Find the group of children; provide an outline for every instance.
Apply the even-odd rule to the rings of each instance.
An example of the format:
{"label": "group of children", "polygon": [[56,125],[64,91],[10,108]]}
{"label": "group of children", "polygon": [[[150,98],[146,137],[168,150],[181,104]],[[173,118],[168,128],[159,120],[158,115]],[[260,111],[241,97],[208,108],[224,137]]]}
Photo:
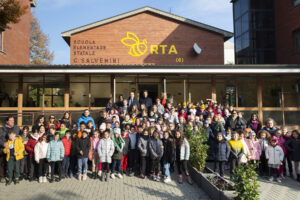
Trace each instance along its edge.
{"label": "group of children", "polygon": [[188,170],[188,162],[190,154],[190,148],[188,140],[184,136],[186,131],[196,132],[204,128],[206,131],[207,143],[210,147],[207,154],[215,161],[215,171],[224,176],[225,166],[229,164],[232,178],[235,167],[250,162],[259,162],[259,171],[261,176],[269,175],[271,180],[276,179],[279,183],[286,173],[288,167],[291,176],[293,171],[291,162],[294,161],[294,166],[298,181],[300,181],[298,166],[300,159],[300,143],[299,132],[295,130],[291,134],[285,129],[275,128],[273,119],[268,119],[266,125],[262,129],[262,124],[259,120],[257,114],[253,114],[248,122],[244,119],[241,112],[237,112],[230,105],[223,106],[212,101],[198,104],[179,104],[175,107],[165,98],[161,99],[157,98],[154,105],[145,90],[144,95],[138,102],[131,91],[129,99],[121,99],[115,103],[109,102],[105,111],[101,111],[97,125],[91,116],[89,110],[85,110],[76,123],[72,123],[70,113],[66,112],[61,120],[56,120],[55,116],[51,115],[47,123],[44,116],[40,116],[30,132],[26,125],[20,133],[12,131],[7,134],[7,141],[2,152],[6,153],[8,186],[14,179],[17,184],[21,179],[36,180],[41,183],[59,181],[64,178],[77,177],[79,181],[85,181],[88,177],[88,169],[92,171],[91,178],[106,181],[110,179],[121,178],[125,175],[131,176],[136,175],[143,179],[148,177],[155,181],[163,180],[166,184],[171,181],[170,173],[177,169],[178,173],[178,182],[183,184],[183,174],[189,184],[193,183]]}

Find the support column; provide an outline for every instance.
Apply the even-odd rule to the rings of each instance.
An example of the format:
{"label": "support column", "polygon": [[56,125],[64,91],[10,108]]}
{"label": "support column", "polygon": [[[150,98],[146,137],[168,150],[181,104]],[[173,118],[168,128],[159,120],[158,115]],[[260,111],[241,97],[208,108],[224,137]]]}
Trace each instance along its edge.
{"label": "support column", "polygon": [[184,78],[184,102],[186,102],[186,80]]}
{"label": "support column", "polygon": [[192,102],[192,98],[191,100],[192,97],[191,94],[191,88],[190,90],[191,86],[189,79],[188,80],[188,102],[191,103]]}
{"label": "support column", "polygon": [[44,116],[44,113],[45,109],[44,111],[45,105],[45,75],[43,75],[43,82],[42,86],[43,84],[42,93],[42,113]]}
{"label": "support column", "polygon": [[211,96],[213,97],[211,97],[213,101],[216,101],[216,75],[211,75],[211,80],[212,92]]}
{"label": "support column", "polygon": [[116,79],[117,78],[113,77],[113,102],[116,102]]}
{"label": "support column", "polygon": [[239,107],[238,92],[238,86],[237,77],[236,76],[234,77],[235,81],[235,89],[236,97],[235,95],[236,101],[236,107]]}
{"label": "support column", "polygon": [[21,74],[19,74],[18,81],[18,103],[17,120],[17,124],[18,126],[22,126],[22,117],[23,119],[22,115],[23,101],[23,75]]}
{"label": "support column", "polygon": [[88,104],[90,110],[91,108],[91,75],[89,75],[89,84],[88,97]]}
{"label": "support column", "polygon": [[69,99],[70,95],[69,97],[70,91],[70,83],[69,76],[67,73],[65,76],[65,87],[64,102],[64,107],[65,111],[69,110],[69,101],[70,97]]}
{"label": "support column", "polygon": [[166,99],[167,97],[167,90],[166,83],[166,79],[164,76],[163,83],[163,92],[165,93]]}
{"label": "support column", "polygon": [[260,120],[263,121],[263,113],[262,106],[263,108],[262,99],[262,80],[260,75],[259,75],[256,77],[257,81],[257,99],[258,111],[258,115]]}
{"label": "support column", "polygon": [[283,78],[284,77],[280,76],[280,80],[281,92],[281,102],[282,118],[283,127],[285,127],[285,110],[284,112],[285,108],[285,104],[284,93],[283,82]]}

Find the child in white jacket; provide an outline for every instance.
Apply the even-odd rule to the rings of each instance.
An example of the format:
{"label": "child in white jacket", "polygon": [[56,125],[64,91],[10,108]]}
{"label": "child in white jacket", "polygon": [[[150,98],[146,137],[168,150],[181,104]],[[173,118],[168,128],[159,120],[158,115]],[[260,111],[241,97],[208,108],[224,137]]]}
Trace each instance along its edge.
{"label": "child in white jacket", "polygon": [[35,146],[34,149],[34,156],[35,160],[38,165],[38,171],[39,183],[46,183],[47,181],[46,174],[48,170],[48,163],[46,159],[46,158],[48,147],[47,135],[46,137],[45,133],[39,140]]}
{"label": "child in white jacket", "polygon": [[[274,177],[277,181],[277,182],[281,183],[281,180],[279,176],[280,174],[279,168],[283,161],[284,157],[284,153],[281,147],[277,145],[278,141],[278,138],[275,136],[273,136],[270,141],[270,145],[267,148],[265,152],[266,156],[266,158],[268,161],[269,170],[269,174],[270,176],[269,181],[273,181],[274,179]],[[271,176],[271,172],[273,171],[273,176]]]}

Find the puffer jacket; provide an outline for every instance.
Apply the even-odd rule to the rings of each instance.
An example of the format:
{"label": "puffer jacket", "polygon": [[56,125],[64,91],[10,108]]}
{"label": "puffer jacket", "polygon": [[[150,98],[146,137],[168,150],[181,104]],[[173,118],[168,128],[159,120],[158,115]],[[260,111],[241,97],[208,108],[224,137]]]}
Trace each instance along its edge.
{"label": "puffer jacket", "polygon": [[162,162],[167,163],[171,163],[173,160],[174,145],[172,141],[169,139],[162,139],[162,141],[164,148],[163,153]]}
{"label": "puffer jacket", "polygon": [[151,159],[156,159],[158,157],[159,159],[162,158],[163,154],[163,149],[160,147],[164,145],[163,144],[161,140],[159,139],[154,139],[154,138],[150,140],[149,148],[150,152],[150,155]]}
{"label": "puffer jacket", "polygon": [[61,140],[53,140],[49,143],[47,153],[47,160],[54,162],[58,161],[64,158],[64,148],[63,144]]}
{"label": "puffer jacket", "polygon": [[[77,147],[78,158],[88,158],[89,153],[91,145],[90,138],[88,137],[85,138],[81,137],[83,138],[79,138],[77,142],[76,149]],[[84,152],[83,153],[83,155],[80,154],[80,151]]]}
{"label": "puffer jacket", "polygon": [[64,137],[63,136],[62,141],[65,151],[64,155],[67,156],[69,156],[71,152],[71,147],[72,139],[71,138],[67,139],[68,138]]}
{"label": "puffer jacket", "polygon": [[260,160],[260,155],[261,157],[262,151],[261,146],[258,140],[254,141],[250,140],[246,140],[246,143],[249,150],[249,156],[250,160]]}
{"label": "puffer jacket", "polygon": [[143,136],[139,138],[138,142],[137,147],[140,152],[140,154],[142,157],[149,156],[149,140],[150,142],[149,136]]}
{"label": "puffer jacket", "polygon": [[100,140],[98,147],[98,154],[100,158],[100,162],[103,163],[111,163],[112,161],[112,156],[115,150],[115,148],[112,140],[110,139],[112,138],[108,138],[106,139],[104,138]]}
{"label": "puffer jacket", "polygon": [[[181,160],[189,160],[190,154],[190,146],[188,142],[185,138],[183,138],[183,142],[180,148],[180,154],[178,155],[176,155],[176,159],[179,158]],[[178,152],[178,150],[175,151]]]}
{"label": "puffer jacket", "polygon": [[278,146],[272,147],[274,146],[269,145],[265,152],[266,156],[267,161],[268,159],[268,164],[273,164],[280,165],[282,162],[284,157],[284,153],[281,147],[277,145]]}
{"label": "puffer jacket", "polygon": [[35,145],[34,150],[34,156],[36,162],[37,160],[37,162],[41,159],[45,159],[47,155],[48,147],[49,144],[43,141],[41,142],[39,142]]}
{"label": "puffer jacket", "polygon": [[6,155],[6,161],[8,161],[10,157],[9,147],[10,145],[14,145],[14,152],[17,153],[16,160],[19,160],[23,158],[24,157],[23,153],[24,149],[24,146],[22,142],[22,139],[18,137],[17,136],[14,142],[13,142],[10,140],[9,140],[4,144],[7,144],[7,147],[3,149],[3,151]]}
{"label": "puffer jacket", "polygon": [[96,128],[94,120],[91,116],[85,117],[83,113],[82,116],[78,119],[77,123],[77,127],[80,127],[80,124],[82,121],[85,122],[86,126],[88,122],[88,121],[92,121],[94,129],[95,128]]}
{"label": "puffer jacket", "polygon": [[214,154],[214,160],[217,161],[227,161],[229,157],[230,153],[230,148],[227,142],[223,138],[223,140],[219,142],[217,140],[216,143],[214,146],[214,150],[213,148]]}
{"label": "puffer jacket", "polygon": [[285,144],[286,149],[291,152],[291,157],[293,161],[300,161],[300,139],[296,139],[298,140],[291,138],[293,139],[288,140]]}
{"label": "puffer jacket", "polygon": [[26,145],[25,148],[28,153],[30,158],[32,158],[34,155],[34,148],[37,142],[38,142],[39,136],[38,137],[34,137],[31,133],[31,136]]}

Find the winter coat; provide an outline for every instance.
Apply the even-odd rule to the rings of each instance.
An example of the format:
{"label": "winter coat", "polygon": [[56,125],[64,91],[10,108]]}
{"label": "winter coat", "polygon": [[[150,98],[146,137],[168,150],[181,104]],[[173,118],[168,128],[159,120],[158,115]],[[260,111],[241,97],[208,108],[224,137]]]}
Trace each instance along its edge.
{"label": "winter coat", "polygon": [[272,137],[277,129],[276,127],[268,128],[270,127],[265,127],[260,130],[265,130],[269,132]]}
{"label": "winter coat", "polygon": [[231,128],[233,130],[243,129],[243,130],[245,129],[247,125],[246,121],[242,118],[238,117],[240,116],[236,117],[236,118],[234,121],[231,115],[227,120],[225,126],[226,129]]}
{"label": "winter coat", "polygon": [[266,150],[269,144],[268,140],[266,139],[262,140],[264,139],[259,139],[259,143],[261,147],[262,152],[263,151],[267,151]]}
{"label": "winter coat", "polygon": [[227,161],[229,157],[230,153],[230,148],[227,142],[225,141],[227,140],[223,140],[219,142],[219,141],[216,142],[214,150],[214,160],[217,161]]}
{"label": "winter coat", "polygon": [[71,152],[71,145],[72,141],[70,137],[68,140],[65,136],[64,138],[63,136],[62,141],[64,148],[65,152],[64,153],[65,156],[69,156]]}
{"label": "winter coat", "polygon": [[0,127],[0,156],[3,153],[4,145],[7,141],[8,139],[8,134],[11,130],[12,131],[16,133],[16,136],[18,136],[20,132],[20,128],[17,126],[15,126],[11,128],[6,125],[2,127]]}
{"label": "winter coat", "polygon": [[64,158],[64,148],[63,144],[61,140],[53,140],[49,143],[47,153],[47,160],[54,162],[61,160]]}
{"label": "winter coat", "polygon": [[72,137],[71,146],[71,150],[70,155],[73,156],[77,156],[78,154],[77,150],[77,146],[78,138],[73,139]]}
{"label": "winter coat", "polygon": [[222,122],[215,122],[212,124],[212,128],[211,128],[214,135],[216,137],[219,132],[221,132],[223,135],[223,139],[225,135],[225,130],[223,125]]}
{"label": "winter coat", "polygon": [[[76,147],[78,158],[88,158],[88,155],[90,150],[91,144],[90,139],[89,137],[83,138],[83,137],[78,139]],[[83,155],[80,154],[80,151],[84,152],[83,153]]]}
{"label": "winter coat", "polygon": [[[117,160],[122,160],[123,154],[123,150],[125,143],[122,137],[120,135],[118,139],[113,135],[112,137],[113,143],[115,140],[116,144],[114,144],[115,148],[112,158],[112,159]],[[117,145],[121,147],[119,149],[117,146]]]}
{"label": "winter coat", "polygon": [[296,139],[291,138],[293,139],[288,140],[285,144],[286,149],[291,152],[291,157],[293,161],[300,161],[300,139],[294,140]]}
{"label": "winter coat", "polygon": [[[28,142],[29,141],[29,137],[25,137],[23,134],[21,138],[22,138],[23,145],[25,143],[23,142]],[[24,150],[23,155],[26,156],[28,155],[28,153],[25,149],[25,144],[24,146]]]}
{"label": "winter coat", "polygon": [[164,148],[163,151],[162,162],[167,163],[171,163],[173,160],[174,145],[172,141],[169,139],[162,139],[162,143]]}
{"label": "winter coat", "polygon": [[37,137],[37,138],[32,135],[31,136],[31,137],[25,147],[25,148],[28,153],[30,158],[32,158],[34,155],[34,148],[36,144],[38,141],[39,137]]}
{"label": "winter coat", "polygon": [[98,147],[98,154],[100,158],[100,162],[103,163],[111,163],[112,161],[112,156],[115,150],[115,148],[113,142],[110,138],[106,139],[104,138],[100,140]]}
{"label": "winter coat", "polygon": [[89,160],[94,160],[92,159],[96,156],[98,156],[98,154],[97,149],[100,142],[100,137],[98,141],[97,139],[97,143],[94,137],[90,137],[91,146],[89,152],[88,156]]}
{"label": "winter coat", "polygon": [[279,146],[278,145],[274,147],[270,145],[269,145],[265,152],[266,158],[268,160],[268,164],[272,164],[279,165],[282,163],[284,156],[284,154],[282,148]]}
{"label": "winter coat", "polygon": [[63,129],[65,130],[59,130],[55,132],[58,132],[60,134],[60,138],[63,138],[65,135],[66,131],[70,130],[67,128]]}
{"label": "winter coat", "polygon": [[85,122],[86,126],[88,122],[88,121],[92,121],[94,129],[95,128],[96,128],[94,120],[91,116],[85,117],[83,113],[82,116],[78,119],[77,123],[77,127],[80,127],[80,124],[82,121]]}
{"label": "winter coat", "polygon": [[[261,130],[262,126],[260,125],[262,124],[257,121],[250,121],[247,126],[249,128],[250,128],[256,133]],[[255,127],[256,125],[256,129]]]}
{"label": "winter coat", "polygon": [[11,140],[6,141],[7,147],[3,149],[4,154],[6,154],[6,161],[8,161],[10,157],[10,153],[9,150],[7,153],[7,149],[8,150],[10,145],[14,145],[14,153],[17,153],[17,156],[15,156],[16,160],[19,160],[23,158],[24,157],[23,153],[24,149],[24,145],[23,144],[22,139],[17,137],[13,143]]}
{"label": "winter coat", "polygon": [[125,143],[123,149],[123,155],[128,155],[130,142],[130,138],[127,136],[128,137],[124,137],[123,139]]}
{"label": "winter coat", "polygon": [[243,154],[244,150],[243,143],[239,140],[235,140],[231,139],[228,143],[230,148],[230,154],[231,158],[232,158],[236,159],[241,157]]}
{"label": "winter coat", "polygon": [[158,157],[160,160],[163,155],[163,149],[160,147],[164,145],[163,144],[161,140],[160,139],[156,139],[154,138],[150,140],[149,148],[150,154],[151,159],[156,159]]}
{"label": "winter coat", "polygon": [[[183,142],[179,149],[176,149],[176,153],[179,153],[179,155],[176,155],[176,159],[185,160],[189,160],[190,152],[190,146],[188,142],[185,138],[183,138]],[[177,148],[177,144],[176,147]]]}
{"label": "winter coat", "polygon": [[37,162],[41,159],[45,159],[47,155],[48,147],[49,144],[47,142],[41,141],[43,142],[39,142],[35,145],[34,150],[34,157],[36,162]]}
{"label": "winter coat", "polygon": [[246,143],[249,150],[249,156],[250,160],[260,160],[260,157],[262,153],[261,147],[259,141],[246,140]]}
{"label": "winter coat", "polygon": [[144,104],[145,104],[146,107],[148,111],[152,108],[152,99],[148,97],[146,98],[140,98],[139,103],[141,104],[139,105]]}
{"label": "winter coat", "polygon": [[146,136],[141,136],[138,141],[137,147],[140,152],[140,155],[143,157],[149,156],[149,144],[150,140],[148,136],[144,137]]}

